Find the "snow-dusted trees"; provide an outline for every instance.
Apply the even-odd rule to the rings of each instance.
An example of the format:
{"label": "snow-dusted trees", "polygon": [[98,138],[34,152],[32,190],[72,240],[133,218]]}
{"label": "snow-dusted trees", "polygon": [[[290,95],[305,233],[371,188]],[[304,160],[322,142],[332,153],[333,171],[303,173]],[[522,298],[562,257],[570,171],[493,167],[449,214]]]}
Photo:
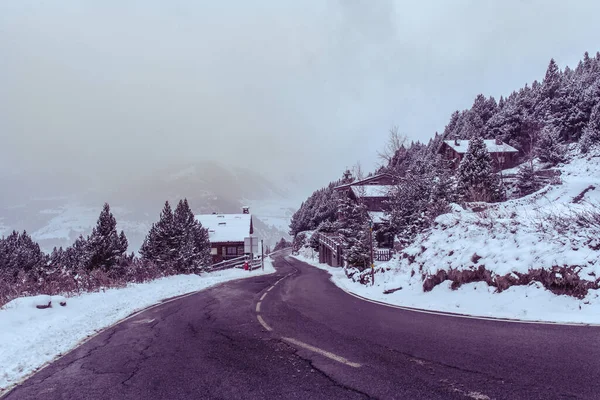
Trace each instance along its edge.
{"label": "snow-dusted trees", "polygon": [[424,154],[414,161],[391,193],[389,217],[389,231],[396,234],[401,243],[410,241],[419,232],[430,225],[437,216],[448,211],[448,204],[456,200],[456,193],[454,180],[439,158],[435,158],[432,154]]}
{"label": "snow-dusted trees", "polygon": [[339,217],[335,224],[335,229],[342,241],[343,251],[344,257],[348,265],[362,269],[368,267],[370,260],[370,249],[369,218],[366,208],[361,202],[357,202],[349,198],[347,194],[339,197],[338,204]]}
{"label": "snow-dusted trees", "polygon": [[108,203],[105,203],[97,222],[96,226],[87,240],[86,246],[87,258],[87,267],[91,269],[98,268],[110,268],[117,264],[118,260],[127,252],[128,242],[123,231],[117,234],[116,224],[116,220],[111,212]]}
{"label": "snow-dusted trees", "polygon": [[210,265],[210,244],[207,230],[195,219],[187,200],[180,200],[174,214],[167,200],[165,204],[158,222],[153,224],[141,247],[140,252],[143,260],[153,262],[161,265],[173,267],[179,272],[185,273],[198,272],[204,267]]}
{"label": "snow-dusted trees", "polygon": [[283,238],[281,238],[280,241],[277,242],[273,250],[274,252],[277,251],[292,247],[292,243],[287,241]]}
{"label": "snow-dusted trees", "polygon": [[0,238],[0,279],[10,282],[17,278],[20,272],[29,273],[38,270],[43,269],[47,263],[48,258],[40,249],[39,245],[33,241],[26,232],[20,233],[13,231],[9,236]]}
{"label": "snow-dusted trees", "polygon": [[541,161],[556,164],[565,160],[566,148],[560,137],[560,133],[557,127],[547,125],[540,134],[536,147],[536,153]]}
{"label": "snow-dusted trees", "polygon": [[517,174],[517,188],[520,195],[524,196],[532,193],[539,189],[539,182],[534,169],[531,163],[525,163],[521,165]]}
{"label": "snow-dusted trees", "polygon": [[211,265],[210,244],[208,230],[202,227],[201,223],[195,219],[194,215],[188,203],[187,199],[180,201],[175,211],[173,220],[174,224],[174,232],[179,251],[175,260],[175,264],[178,271],[190,273],[200,271],[203,267]]}
{"label": "snow-dusted trees", "polygon": [[85,237],[81,234],[73,245],[63,250],[62,248],[54,249],[50,256],[49,265],[53,268],[65,267],[72,271],[79,269],[85,269],[92,270],[101,268],[107,270],[116,266],[126,254],[128,245],[128,241],[123,231],[118,233],[116,227],[116,220],[110,210],[109,204],[105,203],[97,221],[96,225],[89,236]]}
{"label": "snow-dusted trees", "polygon": [[[303,231],[316,229],[322,222],[327,221],[333,222],[336,218],[336,212],[338,193],[333,189],[343,182],[337,181],[331,183],[325,188],[315,191],[300,207],[292,216],[290,224],[290,235],[294,236],[298,233]],[[348,180],[351,180],[350,175],[346,175]]]}
{"label": "snow-dusted trees", "polygon": [[482,138],[478,136],[470,140],[468,150],[458,169],[457,178],[458,192],[463,199],[467,201],[496,201],[501,199],[502,194],[497,175],[493,173],[492,160],[487,150],[485,143]]}
{"label": "snow-dusted trees", "polygon": [[581,148],[583,152],[587,152],[594,145],[600,143],[600,102],[595,105],[591,113],[590,119],[588,125],[584,129],[581,139]]}

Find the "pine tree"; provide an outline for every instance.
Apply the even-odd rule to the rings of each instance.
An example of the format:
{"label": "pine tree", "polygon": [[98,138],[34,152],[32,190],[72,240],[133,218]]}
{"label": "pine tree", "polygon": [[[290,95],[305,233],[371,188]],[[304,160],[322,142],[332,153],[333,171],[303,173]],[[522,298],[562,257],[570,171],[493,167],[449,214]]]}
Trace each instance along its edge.
{"label": "pine tree", "polygon": [[550,125],[543,128],[536,146],[536,151],[537,155],[541,161],[550,163],[555,165],[565,160],[566,151],[566,147],[563,143],[560,137],[560,133],[558,129]]}
{"label": "pine tree", "polygon": [[158,222],[153,224],[141,247],[140,252],[143,260],[154,262],[163,267],[172,266],[180,273],[196,273],[211,264],[209,233],[196,219],[186,199],[179,201],[174,214],[167,200],[165,204]]}
{"label": "pine tree", "polygon": [[535,171],[531,163],[524,163],[519,169],[517,176],[517,188],[521,197],[532,193],[539,189],[539,181],[535,173]]}
{"label": "pine tree", "polygon": [[175,257],[174,262],[177,268],[181,272],[198,272],[204,267],[210,265],[210,243],[208,233],[195,218],[193,213],[188,203],[187,199],[180,201],[175,211],[173,219],[174,224],[173,228],[175,240],[175,245],[178,250]]}
{"label": "pine tree", "polygon": [[291,243],[287,241],[283,238],[281,238],[280,241],[277,242],[273,250],[274,252],[277,251],[292,247],[292,243]]}
{"label": "pine tree", "polygon": [[91,269],[100,268],[110,268],[116,265],[118,261],[127,251],[127,240],[123,231],[118,235],[116,225],[116,220],[110,210],[109,204],[105,203],[102,211],[98,219],[96,226],[87,240],[87,252],[89,256],[89,260],[87,267]]}
{"label": "pine tree", "polygon": [[0,278],[10,282],[14,281],[21,271],[30,275],[42,270],[47,266],[48,259],[47,255],[42,252],[39,246],[25,231],[21,234],[14,230],[8,237],[0,239]]}
{"label": "pine tree", "polygon": [[584,129],[581,139],[580,143],[582,152],[587,153],[592,146],[600,143],[600,101],[594,107],[591,113],[590,119],[587,125]]}
{"label": "pine tree", "polygon": [[338,204],[338,208],[340,217],[336,223],[336,230],[342,241],[343,254],[348,265],[362,269],[366,268],[369,264],[370,256],[370,248],[368,226],[368,214],[365,207],[362,203],[353,201],[347,194],[339,197]]}
{"label": "pine tree", "polygon": [[487,150],[485,143],[481,137],[475,137],[469,143],[467,151],[458,169],[457,178],[459,195],[466,201],[496,201],[501,199],[501,189],[497,177],[493,172],[491,157]]}

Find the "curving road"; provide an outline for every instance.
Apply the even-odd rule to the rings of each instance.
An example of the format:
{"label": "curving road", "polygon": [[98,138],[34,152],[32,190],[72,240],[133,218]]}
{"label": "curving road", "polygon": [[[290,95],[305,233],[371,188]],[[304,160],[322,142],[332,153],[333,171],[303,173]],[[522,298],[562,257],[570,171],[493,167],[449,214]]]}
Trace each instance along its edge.
{"label": "curving road", "polygon": [[277,273],[229,283],[155,307],[102,333],[35,375],[9,393],[7,399],[362,399],[600,399],[600,329],[593,327],[538,325],[459,318],[400,310],[360,300],[340,290],[329,281],[327,273],[285,256],[275,258]]}

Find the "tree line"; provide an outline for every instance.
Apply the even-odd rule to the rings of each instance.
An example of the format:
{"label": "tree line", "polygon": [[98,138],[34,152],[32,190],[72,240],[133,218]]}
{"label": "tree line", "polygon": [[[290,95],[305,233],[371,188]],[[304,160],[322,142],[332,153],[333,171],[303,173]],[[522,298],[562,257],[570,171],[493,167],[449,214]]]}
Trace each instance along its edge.
{"label": "tree line", "polygon": [[128,243],[125,233],[117,231],[117,222],[107,203],[103,207],[96,224],[88,236],[80,235],[72,245],[64,249],[56,246],[50,254],[45,254],[27,232],[20,233],[15,231],[5,237],[0,238],[0,305],[16,297],[41,293],[50,294],[96,290],[102,287],[125,285],[130,282],[141,282],[169,275],[183,273],[200,273],[211,265],[209,233],[196,219],[186,199],[179,201],[174,213],[167,201],[157,222],[153,224],[144,241],[138,258],[134,253],[127,254]]}

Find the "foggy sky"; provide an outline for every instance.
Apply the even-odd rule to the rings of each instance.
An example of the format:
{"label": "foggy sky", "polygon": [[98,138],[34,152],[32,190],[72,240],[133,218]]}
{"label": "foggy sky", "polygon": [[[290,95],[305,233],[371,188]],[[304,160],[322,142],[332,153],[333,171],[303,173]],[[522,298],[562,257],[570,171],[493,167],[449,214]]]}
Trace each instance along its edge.
{"label": "foggy sky", "polygon": [[437,131],[442,131],[453,110],[469,108],[478,92],[499,98],[535,79],[541,80],[551,56],[562,66],[576,64],[586,50],[593,54],[599,49],[600,26],[597,22],[600,6],[599,1],[486,1],[482,0],[396,1],[378,0],[350,1],[303,0],[299,1],[161,1],[87,0],[57,1],[4,0],[0,6],[0,174],[76,176],[86,182],[109,182],[174,164],[210,159],[246,166],[277,178],[294,172],[311,190],[340,176],[344,168],[360,160],[365,170],[373,169],[389,128],[396,124],[410,139],[426,141]]}

